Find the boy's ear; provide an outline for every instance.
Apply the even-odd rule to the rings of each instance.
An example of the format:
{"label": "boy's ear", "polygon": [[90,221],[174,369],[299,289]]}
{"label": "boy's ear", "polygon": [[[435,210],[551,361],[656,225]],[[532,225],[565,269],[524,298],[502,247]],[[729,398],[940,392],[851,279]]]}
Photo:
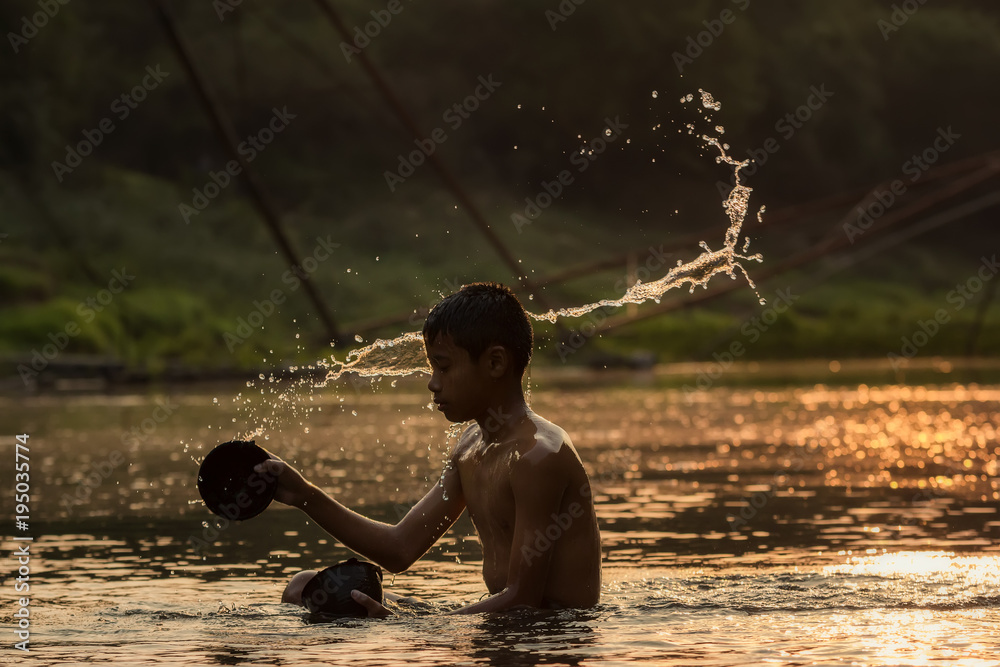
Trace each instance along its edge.
{"label": "boy's ear", "polygon": [[510,356],[506,348],[501,345],[492,345],[484,352],[484,356],[490,376],[497,379],[505,375],[510,364]]}

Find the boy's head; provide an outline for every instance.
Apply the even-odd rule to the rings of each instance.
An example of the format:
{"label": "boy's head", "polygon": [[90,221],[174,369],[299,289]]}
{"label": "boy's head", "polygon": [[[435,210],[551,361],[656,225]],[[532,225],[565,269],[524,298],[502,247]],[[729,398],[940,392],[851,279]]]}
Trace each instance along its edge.
{"label": "boy's head", "polygon": [[423,326],[423,334],[425,345],[432,343],[440,336],[450,336],[452,342],[458,347],[466,350],[473,361],[477,361],[490,346],[500,345],[506,350],[510,360],[510,370],[520,379],[532,355],[533,335],[531,324],[523,307],[509,288],[491,281],[464,285],[460,290],[446,297],[431,310]]}

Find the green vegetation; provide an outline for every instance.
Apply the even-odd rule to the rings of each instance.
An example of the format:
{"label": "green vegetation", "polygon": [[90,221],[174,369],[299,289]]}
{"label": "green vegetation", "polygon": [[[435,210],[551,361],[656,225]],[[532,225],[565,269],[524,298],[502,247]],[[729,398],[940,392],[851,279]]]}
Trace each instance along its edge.
{"label": "green vegetation", "polygon": [[[893,10],[873,0],[781,5],[702,0],[677,9],[660,2],[586,3],[553,30],[544,12],[559,3],[477,1],[441,6],[410,3],[365,47],[427,136],[440,127],[448,138],[436,148],[532,279],[713,228],[723,220],[717,184],[730,176],[683,128],[694,121],[701,132],[721,122],[738,158],[774,137],[779,147],[752,177],[753,205],[771,209],[903,176],[901,164],[930,145],[941,126],[962,135],[942,164],[1000,148],[990,82],[1000,79],[1000,10],[969,1],[923,6],[885,40],[878,26]],[[66,6],[0,66],[0,332],[0,373],[59,339],[66,354],[110,358],[133,369],[159,375],[180,368],[211,371],[313,361],[329,353],[329,337],[238,177],[186,223],[181,211],[229,160],[148,4],[72,5]],[[346,62],[336,35],[311,3],[267,7],[243,3],[220,19],[210,3],[171,3],[206,79],[219,94],[241,137],[255,135],[280,108],[295,116],[251,163],[283,212],[283,223],[299,256],[317,259],[311,278],[344,333],[361,323],[425,308],[462,282],[489,279],[514,283],[509,271],[427,164],[390,192],[385,177],[414,146],[356,61]],[[737,340],[746,344],[746,359],[885,356],[943,308],[950,319],[919,351],[920,355],[1000,354],[1000,318],[989,283],[962,309],[948,302],[948,293],[975,273],[1000,239],[988,211],[907,242],[821,280],[825,259],[759,285],[769,302],[780,288],[800,294],[791,309],[754,337],[752,320],[764,311],[749,288],[595,337],[568,359],[573,363],[650,350],[662,360],[708,359]],[[746,265],[751,275],[832,234],[848,205],[819,218],[756,233],[749,218],[746,229],[766,263]],[[541,290],[526,306],[576,305],[617,295],[626,266]],[[568,168],[574,181],[533,223],[517,231],[509,218]],[[585,139],[600,136],[609,117],[630,127],[582,173],[569,160]],[[736,18],[678,73],[676,54],[727,8]],[[776,123],[807,101],[811,87],[823,85],[834,94],[788,137]],[[444,114],[474,91],[481,75],[503,83],[456,127]],[[114,125],[76,168],[53,169],[106,118]],[[681,95],[706,88],[724,104],[709,124]],[[334,2],[350,28],[366,23],[382,3]],[[16,33],[38,6],[25,2],[0,7],[0,24]],[[119,100],[146,77],[148,65],[168,73],[131,109]],[[538,363],[559,363],[555,331],[540,325]],[[419,328],[418,313],[410,321],[363,333],[366,340]],[[110,293],[114,270],[135,276],[119,294]],[[699,250],[694,242],[669,260],[691,259]],[[706,231],[703,239],[715,249],[723,242]]]}

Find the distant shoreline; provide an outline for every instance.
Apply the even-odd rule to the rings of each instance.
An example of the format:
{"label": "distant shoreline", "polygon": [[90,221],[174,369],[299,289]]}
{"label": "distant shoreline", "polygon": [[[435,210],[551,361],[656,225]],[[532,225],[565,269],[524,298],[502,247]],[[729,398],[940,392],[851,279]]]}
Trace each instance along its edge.
{"label": "distant shoreline", "polygon": [[[707,390],[717,386],[733,386],[817,383],[822,384],[876,383],[881,384],[977,382],[1000,383],[1000,358],[927,357],[910,359],[895,370],[888,359],[883,357],[840,360],[814,359],[735,361],[725,367],[715,361],[658,363],[637,368],[621,363],[606,366],[533,363],[526,380],[534,388],[562,388],[598,384],[610,386],[635,385],[658,387],[682,387],[691,390]],[[1,363],[8,367],[0,378],[0,395],[34,394],[115,393],[131,388],[210,385],[258,380],[262,374],[299,379],[312,376],[319,382],[328,372],[323,369],[291,371],[288,367],[261,368],[248,370],[234,369],[201,370],[176,366],[159,373],[131,369],[108,358],[78,356],[46,369],[35,383],[26,384],[13,370],[18,362],[7,359]],[[419,374],[394,379],[403,391],[423,391],[425,381]],[[364,386],[378,387],[378,379],[361,378]],[[331,384],[331,390],[336,390],[338,384]]]}

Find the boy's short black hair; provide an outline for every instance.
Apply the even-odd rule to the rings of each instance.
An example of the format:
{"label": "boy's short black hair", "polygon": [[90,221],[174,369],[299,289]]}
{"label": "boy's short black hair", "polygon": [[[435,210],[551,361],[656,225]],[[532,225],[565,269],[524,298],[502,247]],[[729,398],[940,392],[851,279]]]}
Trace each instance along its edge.
{"label": "boy's short black hair", "polygon": [[439,334],[450,335],[456,345],[468,351],[473,360],[477,360],[490,345],[499,344],[506,348],[511,356],[513,367],[520,377],[531,358],[533,342],[532,328],[526,312],[517,298],[507,286],[493,282],[480,282],[465,285],[458,291],[446,297],[432,308],[424,324],[422,332],[425,342],[433,341]]}

